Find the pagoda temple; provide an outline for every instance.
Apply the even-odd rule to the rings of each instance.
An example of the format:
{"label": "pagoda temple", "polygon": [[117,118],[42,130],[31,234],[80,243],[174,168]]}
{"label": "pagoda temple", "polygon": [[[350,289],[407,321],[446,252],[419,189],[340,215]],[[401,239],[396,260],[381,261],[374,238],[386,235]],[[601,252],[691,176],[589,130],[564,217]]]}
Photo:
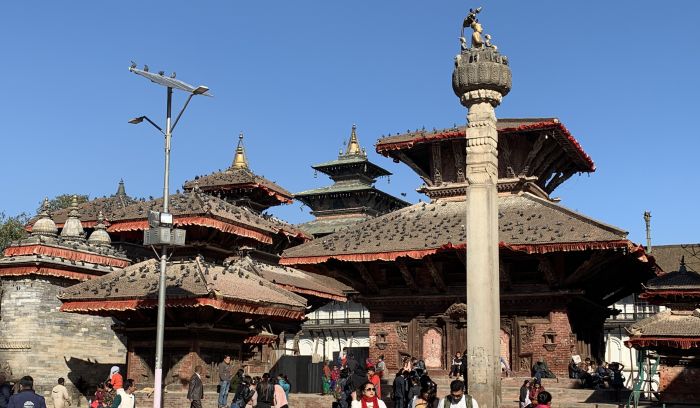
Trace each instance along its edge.
{"label": "pagoda temple", "polygon": [[[666,306],[667,309],[640,321],[627,328],[630,338],[624,343],[629,347],[634,347],[641,357],[639,366],[643,368],[645,356],[653,356],[658,365],[659,379],[657,394],[660,402],[686,404],[700,402],[700,391],[697,386],[700,381],[700,271],[690,268],[682,257],[677,271],[666,273],[648,281],[643,287],[644,291],[639,297],[653,304]],[[697,250],[698,245],[690,245]],[[697,258],[692,261],[697,266]]]}
{"label": "pagoda temple", "polygon": [[[604,352],[602,341],[603,323],[610,312],[608,305],[634,291],[640,283],[654,276],[653,263],[648,261],[643,248],[630,242],[625,231],[593,219],[561,205],[549,195],[573,174],[595,171],[594,163],[563,124],[555,118],[498,119],[498,196],[501,326],[501,355],[515,372],[528,375],[533,363],[542,358],[557,375],[565,375],[572,354],[600,358]],[[337,278],[360,292],[356,299],[370,310],[370,354],[373,358],[384,353],[388,367],[398,367],[403,356],[422,356],[429,369],[448,369],[453,353],[465,351],[467,327],[465,298],[466,232],[465,127],[455,127],[441,130],[419,131],[382,138],[376,145],[377,152],[408,165],[425,183],[420,189],[432,199],[357,224],[349,228],[286,250],[281,263]]]}
{"label": "pagoda temple", "polygon": [[[228,169],[186,182],[184,190],[169,197],[175,227],[186,229],[186,246],[174,248],[167,270],[164,385],[178,388],[190,378],[194,365],[201,364],[209,375],[228,352],[237,364],[252,374],[262,374],[273,366],[285,343],[285,334],[298,332],[305,313],[333,300],[344,300],[346,287],[331,279],[278,264],[279,255],[285,248],[311,239],[303,230],[261,212],[271,206],[291,202],[291,194],[274,183],[250,171],[241,137],[235,152],[233,163]],[[68,210],[57,211],[58,226],[44,213],[31,228],[30,242],[41,240],[43,247],[64,242],[68,252],[44,251],[35,256],[65,257],[77,251],[64,263],[73,266],[59,273],[73,279],[52,290],[29,296],[33,300],[51,297],[57,313],[79,322],[109,322],[98,326],[100,333],[107,331],[117,340],[108,344],[95,340],[85,349],[119,347],[119,360],[101,358],[117,366],[126,362],[125,375],[138,380],[141,387],[152,384],[153,374],[158,268],[151,248],[143,246],[143,231],[148,228],[148,211],[162,209],[162,199],[143,200],[129,198],[121,182],[116,195],[87,202]],[[57,272],[43,264],[50,260],[31,260],[36,266],[19,265],[18,255],[31,252],[15,245],[8,248],[0,263],[0,274],[15,276],[21,272],[28,276],[50,275],[51,279]],[[41,390],[69,369],[42,370],[52,379],[36,382]],[[103,367],[84,379],[93,386],[108,375],[110,367]],[[96,243],[97,236],[122,249],[110,258],[101,253],[113,254]],[[58,238],[45,238],[44,224],[50,223],[54,235],[60,230]],[[72,236],[84,234],[84,228],[93,232],[85,243]],[[19,319],[3,319],[2,324],[19,324]],[[205,383],[219,383],[212,374]],[[57,295],[62,303],[58,312]],[[100,352],[92,351],[91,356],[100,356]],[[73,371],[66,376],[73,381]],[[79,215],[78,208],[86,210]]]}
{"label": "pagoda temple", "polygon": [[122,270],[130,264],[124,253],[115,250],[105,229],[104,220],[101,212],[96,213],[92,231],[86,239],[75,196],[72,205],[68,210],[60,232],[48,213],[48,200],[44,201],[40,214],[33,222],[30,235],[25,239],[13,243],[5,249],[0,261],[0,368],[12,381],[31,372],[38,390],[50,390],[59,376],[68,378],[72,391],[86,392],[87,383],[93,379],[104,378],[110,367],[125,363],[126,351],[124,340],[112,330],[113,321],[110,317],[80,316],[60,311],[61,302],[56,297],[64,289],[76,284],[96,279],[103,275]]}
{"label": "pagoda temple", "polygon": [[395,210],[406,207],[408,203],[373,187],[378,178],[392,175],[388,171],[369,161],[365,150],[361,147],[356,134],[356,127],[354,124],[344,153],[341,149],[337,159],[312,166],[315,171],[326,174],[334,181],[333,185],[295,193],[293,197],[311,208],[312,213],[317,218],[298,227],[312,234],[316,237],[324,236],[346,227]]}

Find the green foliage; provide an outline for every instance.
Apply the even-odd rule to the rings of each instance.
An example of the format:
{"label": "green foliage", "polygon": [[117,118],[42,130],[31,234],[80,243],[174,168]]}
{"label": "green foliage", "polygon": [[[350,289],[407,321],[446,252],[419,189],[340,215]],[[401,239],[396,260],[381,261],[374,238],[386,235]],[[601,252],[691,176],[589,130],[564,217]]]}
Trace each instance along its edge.
{"label": "green foliage", "polygon": [[27,233],[24,228],[29,219],[29,217],[24,213],[11,217],[6,216],[4,212],[0,212],[0,251],[7,247],[12,241],[18,240],[27,236]]}
{"label": "green foliage", "polygon": [[[57,196],[49,201],[48,213],[51,213],[58,210],[70,207],[72,202],[72,198],[74,194],[63,194]],[[88,201],[90,196],[86,195],[76,194],[77,198],[77,203],[80,204]],[[41,212],[43,201],[39,206],[37,213]]]}

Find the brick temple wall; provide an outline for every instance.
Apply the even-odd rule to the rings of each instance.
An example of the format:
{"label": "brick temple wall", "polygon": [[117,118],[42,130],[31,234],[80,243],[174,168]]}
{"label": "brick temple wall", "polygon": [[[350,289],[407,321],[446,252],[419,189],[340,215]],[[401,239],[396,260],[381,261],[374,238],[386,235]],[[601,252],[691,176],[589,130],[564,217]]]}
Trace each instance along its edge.
{"label": "brick temple wall", "polygon": [[[515,371],[529,375],[531,365],[541,359],[547,364],[551,371],[560,377],[568,378],[568,364],[572,355],[572,351],[576,346],[571,336],[572,330],[567,311],[551,311],[546,319],[525,319],[519,320],[520,344],[520,351],[511,367]],[[553,345],[545,344],[545,333],[555,333]]]}
{"label": "brick temple wall", "polygon": [[677,358],[662,358],[659,368],[659,389],[661,396],[661,401],[671,403],[683,403],[688,404],[693,403],[697,404],[700,399],[700,389],[697,384],[700,384],[700,363],[695,362],[696,357],[691,359]]}
{"label": "brick temple wall", "polygon": [[11,378],[17,379],[25,375],[31,375],[35,381],[35,388],[39,391],[50,390],[56,383],[58,377],[66,377],[66,385],[72,392],[76,392],[75,385],[82,380],[92,385],[107,378],[111,366],[118,365],[124,370],[126,355],[125,345],[111,329],[113,319],[78,314],[59,312],[61,304],[57,297],[59,290],[68,284],[62,279],[3,278],[0,303],[0,369],[12,372]]}
{"label": "brick temple wall", "polygon": [[[552,372],[562,378],[568,378],[568,364],[572,355],[572,351],[576,349],[576,340],[572,333],[568,312],[564,310],[554,310],[546,315],[537,317],[509,316],[503,316],[514,322],[515,326],[510,334],[503,337],[511,342],[503,347],[513,349],[512,356],[511,369],[521,375],[529,375],[532,364],[540,359],[544,360]],[[382,322],[380,313],[372,313],[369,328],[370,347],[369,351],[370,357],[376,360],[379,355],[384,355],[387,366],[392,370],[400,366],[401,352],[406,352],[409,348],[407,337],[410,333],[400,333],[400,328],[407,328],[411,323],[398,321]],[[553,343],[546,343],[545,333],[553,335]],[[445,356],[447,350],[442,350],[442,355]],[[448,329],[447,333],[455,332]],[[446,356],[447,362],[451,356]]]}

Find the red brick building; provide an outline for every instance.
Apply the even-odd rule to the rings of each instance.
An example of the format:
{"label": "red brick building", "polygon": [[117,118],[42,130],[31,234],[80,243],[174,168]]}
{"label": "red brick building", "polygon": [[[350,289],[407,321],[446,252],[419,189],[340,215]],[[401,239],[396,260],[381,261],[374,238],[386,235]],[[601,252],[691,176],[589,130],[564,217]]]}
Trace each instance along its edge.
{"label": "red brick building", "polygon": [[[640,283],[653,276],[653,268],[643,249],[628,240],[626,232],[566,208],[549,195],[573,174],[596,170],[593,162],[566,128],[556,119],[502,119],[498,121],[499,141],[499,211],[502,356],[516,372],[527,373],[534,362],[542,358],[556,374],[565,376],[572,353],[600,359],[603,355],[603,322],[610,312],[607,306],[635,290]],[[286,250],[280,262],[341,280],[359,292],[356,300],[366,306],[371,313],[370,334],[370,354],[374,357],[384,353],[389,367],[396,368],[404,355],[423,356],[429,369],[446,369],[453,354],[466,349],[465,252],[465,132],[463,128],[413,132],[380,139],[376,145],[377,152],[408,165],[425,183],[418,189],[432,199],[361,223],[353,227]]]}

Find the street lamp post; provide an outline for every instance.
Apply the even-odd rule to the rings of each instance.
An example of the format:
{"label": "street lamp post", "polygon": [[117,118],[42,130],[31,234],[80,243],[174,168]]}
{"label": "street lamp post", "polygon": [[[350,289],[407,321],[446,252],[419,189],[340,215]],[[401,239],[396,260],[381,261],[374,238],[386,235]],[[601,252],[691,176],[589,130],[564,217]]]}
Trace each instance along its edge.
{"label": "street lamp post", "polygon": [[[172,133],[193,96],[198,95],[212,96],[206,86],[195,87],[175,79],[174,74],[167,78],[162,71],[157,74],[151,73],[146,69],[138,70],[133,63],[128,70],[167,88],[166,126],[165,131],[149,118],[145,116],[134,118],[128,122],[137,125],[145,120],[165,135],[164,148],[165,152],[163,198],[163,213],[149,212],[149,227],[144,234],[144,245],[161,246],[158,300],[157,325],[154,394],[154,408],[162,408],[162,370],[164,335],[166,284],[167,250],[169,246],[180,246],[185,244],[185,231],[173,228],[173,218],[169,211],[169,177],[171,142]],[[171,127],[171,118],[173,89],[179,89],[189,94],[185,103]]]}

